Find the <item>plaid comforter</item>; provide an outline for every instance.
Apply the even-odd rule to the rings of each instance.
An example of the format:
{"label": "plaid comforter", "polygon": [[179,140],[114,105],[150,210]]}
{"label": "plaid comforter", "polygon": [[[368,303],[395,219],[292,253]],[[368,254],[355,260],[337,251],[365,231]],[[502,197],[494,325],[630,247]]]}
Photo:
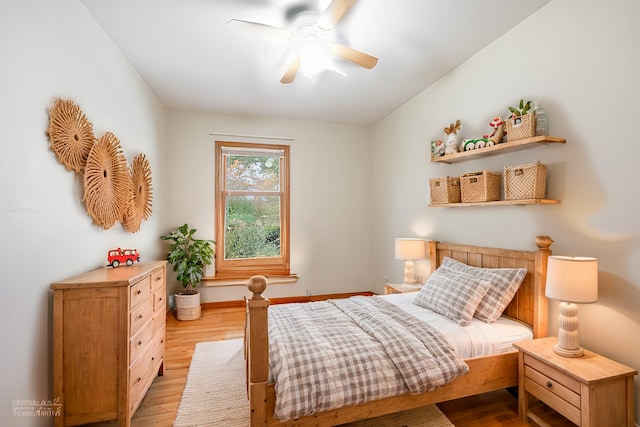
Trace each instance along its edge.
{"label": "plaid comforter", "polygon": [[352,298],[302,304],[271,305],[269,313],[270,378],[275,384],[276,401],[275,416],[282,421],[319,412],[405,393],[417,394],[437,388],[468,371],[468,367],[439,332],[383,299],[375,297],[352,297]]}

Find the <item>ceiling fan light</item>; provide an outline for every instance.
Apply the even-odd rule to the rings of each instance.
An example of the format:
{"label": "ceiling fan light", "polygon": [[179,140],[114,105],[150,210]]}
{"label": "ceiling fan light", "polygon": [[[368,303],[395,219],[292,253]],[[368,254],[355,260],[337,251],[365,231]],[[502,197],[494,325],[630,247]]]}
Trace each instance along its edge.
{"label": "ceiling fan light", "polygon": [[329,52],[327,48],[320,43],[308,43],[301,48],[300,55],[300,73],[307,77],[315,75],[329,68]]}

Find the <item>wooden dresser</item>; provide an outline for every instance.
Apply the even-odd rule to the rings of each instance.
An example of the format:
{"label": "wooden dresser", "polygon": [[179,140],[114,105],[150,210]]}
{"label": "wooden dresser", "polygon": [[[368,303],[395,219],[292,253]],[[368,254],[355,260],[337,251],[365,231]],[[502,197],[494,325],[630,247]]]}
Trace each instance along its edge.
{"label": "wooden dresser", "polygon": [[117,420],[121,427],[129,427],[131,419],[156,375],[163,375],[166,310],[166,261],[157,261],[117,267],[104,267],[52,284],[53,300],[53,393],[62,402],[62,415],[55,418],[56,426],[71,426],[103,421]]}

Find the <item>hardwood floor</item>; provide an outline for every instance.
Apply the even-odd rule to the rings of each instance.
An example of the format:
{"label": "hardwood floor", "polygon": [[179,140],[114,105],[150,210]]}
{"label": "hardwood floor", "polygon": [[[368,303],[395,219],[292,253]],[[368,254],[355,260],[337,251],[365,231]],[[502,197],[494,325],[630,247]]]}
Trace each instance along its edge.
{"label": "hardwood floor", "polygon": [[[164,376],[156,378],[132,421],[132,427],[162,426],[167,427],[171,426],[174,420],[184,386],[193,350],[197,342],[239,338],[243,337],[244,312],[243,308],[211,308],[203,307],[201,319],[191,321],[178,321],[172,313],[167,316],[166,347],[166,355]],[[500,391],[447,402],[438,405],[456,427],[503,427],[536,426],[533,422],[527,424],[519,420],[517,413],[517,399],[504,389]],[[561,427],[570,427],[575,426],[547,407],[542,406],[538,412],[544,412],[543,419],[551,425]]]}

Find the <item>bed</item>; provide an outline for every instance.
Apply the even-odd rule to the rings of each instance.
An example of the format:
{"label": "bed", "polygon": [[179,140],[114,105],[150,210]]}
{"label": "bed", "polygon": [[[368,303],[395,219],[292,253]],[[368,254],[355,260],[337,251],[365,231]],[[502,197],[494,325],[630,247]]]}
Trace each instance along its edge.
{"label": "bed", "polygon": [[[275,415],[276,397],[274,384],[270,382],[269,369],[269,331],[268,318],[269,302],[262,294],[266,288],[266,280],[262,277],[253,277],[247,285],[252,295],[246,302],[245,349],[247,384],[247,390],[250,406],[251,426],[332,426],[388,414],[440,402],[516,386],[518,381],[518,367],[517,352],[512,351],[488,356],[472,357],[464,360],[469,369],[467,373],[434,390],[419,394],[406,393],[355,405],[350,405],[281,422]],[[429,241],[430,272],[436,271],[443,262],[455,260],[467,265],[485,269],[500,268],[527,269],[524,278],[516,293],[503,311],[502,316],[524,323],[530,327],[534,338],[547,336],[547,302],[545,295],[546,267],[552,241],[548,236],[538,236],[535,240],[537,250],[528,251],[493,248],[433,241]]]}

